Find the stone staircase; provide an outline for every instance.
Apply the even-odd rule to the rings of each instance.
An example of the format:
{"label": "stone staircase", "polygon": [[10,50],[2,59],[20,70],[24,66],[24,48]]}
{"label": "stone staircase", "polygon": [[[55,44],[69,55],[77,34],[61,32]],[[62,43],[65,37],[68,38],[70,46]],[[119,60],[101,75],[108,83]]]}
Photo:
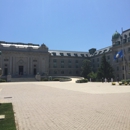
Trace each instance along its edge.
{"label": "stone staircase", "polygon": [[16,78],[11,78],[11,82],[27,82],[38,81],[33,77],[17,77],[19,78],[14,77]]}

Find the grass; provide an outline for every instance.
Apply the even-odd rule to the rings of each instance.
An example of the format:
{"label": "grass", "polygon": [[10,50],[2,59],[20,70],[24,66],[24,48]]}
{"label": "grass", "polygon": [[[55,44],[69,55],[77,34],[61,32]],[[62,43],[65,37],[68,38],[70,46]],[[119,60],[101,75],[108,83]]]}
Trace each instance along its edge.
{"label": "grass", "polygon": [[13,108],[12,107],[12,103],[2,103],[0,106],[0,115],[5,115],[5,119],[1,120],[0,121],[0,130],[16,130],[15,122]]}

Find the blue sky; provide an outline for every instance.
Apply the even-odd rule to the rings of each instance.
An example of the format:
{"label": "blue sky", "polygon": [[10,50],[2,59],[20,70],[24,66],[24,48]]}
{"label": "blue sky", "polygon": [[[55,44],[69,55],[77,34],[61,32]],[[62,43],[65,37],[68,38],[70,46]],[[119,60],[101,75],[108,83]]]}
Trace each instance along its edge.
{"label": "blue sky", "polygon": [[130,0],[71,0],[0,0],[0,5],[1,9],[0,14],[0,41],[15,42],[31,43],[40,44],[44,43],[48,46],[50,50],[60,50],[83,51],[87,51],[92,48],[100,49],[111,45],[111,39],[112,35],[116,30],[121,33],[121,28],[125,30],[130,28]]}

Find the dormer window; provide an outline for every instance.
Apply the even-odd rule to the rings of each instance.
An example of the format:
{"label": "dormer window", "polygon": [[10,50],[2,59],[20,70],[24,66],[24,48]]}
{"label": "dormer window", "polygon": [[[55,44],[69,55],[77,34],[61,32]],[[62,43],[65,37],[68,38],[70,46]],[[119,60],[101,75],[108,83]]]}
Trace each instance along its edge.
{"label": "dormer window", "polygon": [[99,53],[100,55],[102,51],[99,51]]}
{"label": "dormer window", "polygon": [[71,56],[71,54],[69,53],[66,54],[69,56]]}
{"label": "dormer window", "polygon": [[104,54],[107,50],[106,48],[104,51]]}
{"label": "dormer window", "polygon": [[62,56],[64,56],[64,54],[62,53],[59,54]]}
{"label": "dormer window", "polygon": [[81,54],[82,57],[84,57],[84,54]]}
{"label": "dormer window", "polygon": [[78,56],[75,52],[74,56],[78,57]]}
{"label": "dormer window", "polygon": [[127,35],[125,33],[124,38],[127,38]]}
{"label": "dormer window", "polygon": [[56,53],[54,52],[52,52],[53,56],[56,56]]}

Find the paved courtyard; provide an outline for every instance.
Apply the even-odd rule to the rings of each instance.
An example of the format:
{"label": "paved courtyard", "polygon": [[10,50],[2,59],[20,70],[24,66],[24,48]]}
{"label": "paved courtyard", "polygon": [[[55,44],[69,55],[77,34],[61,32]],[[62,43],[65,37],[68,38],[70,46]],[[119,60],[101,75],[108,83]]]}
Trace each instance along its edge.
{"label": "paved courtyard", "polygon": [[9,83],[0,83],[0,102],[12,102],[15,114],[15,117],[17,126],[17,130],[130,130],[130,86],[112,86],[111,83],[93,83],[77,84],[73,82],[13,82]]}

